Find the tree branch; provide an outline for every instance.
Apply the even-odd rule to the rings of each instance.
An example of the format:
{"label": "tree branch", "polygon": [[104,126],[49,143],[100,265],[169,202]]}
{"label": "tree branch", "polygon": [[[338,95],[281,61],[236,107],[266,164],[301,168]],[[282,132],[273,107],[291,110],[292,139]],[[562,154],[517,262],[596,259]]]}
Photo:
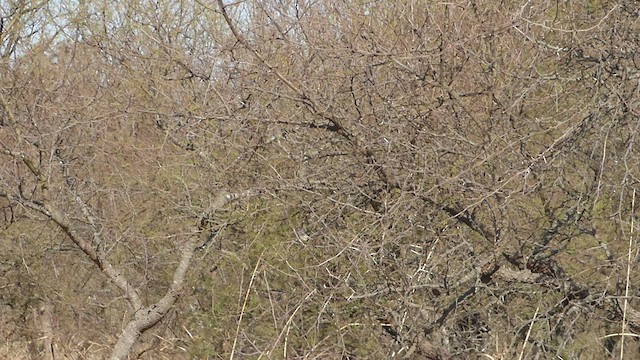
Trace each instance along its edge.
{"label": "tree branch", "polygon": [[[156,303],[145,308],[141,308],[135,312],[134,319],[130,321],[120,335],[111,355],[109,358],[113,360],[126,359],[133,346],[141,335],[147,330],[157,324],[166,315],[177,299],[183,286],[186,275],[188,269],[196,247],[196,236],[191,236],[181,247],[182,255],[179,263],[174,273],[173,280],[169,289],[163,298]],[[247,196],[253,194],[247,191],[242,193],[220,193],[212,205],[210,211],[212,213],[242,196]]]}

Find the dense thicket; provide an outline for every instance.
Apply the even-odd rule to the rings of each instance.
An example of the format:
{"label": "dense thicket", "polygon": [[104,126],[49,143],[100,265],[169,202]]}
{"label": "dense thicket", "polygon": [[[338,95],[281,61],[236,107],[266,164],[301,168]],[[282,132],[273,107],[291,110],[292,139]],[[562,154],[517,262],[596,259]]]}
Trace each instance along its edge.
{"label": "dense thicket", "polygon": [[99,358],[126,349],[129,326],[166,304],[156,320],[132,332],[132,358],[325,358],[329,359],[448,358],[637,358],[640,323],[634,205],[640,171],[636,141],[640,122],[640,8],[635,1],[504,2],[346,1],[303,1],[177,2],[173,1],[81,2],[11,0],[0,4],[0,302],[2,317],[0,355]]}

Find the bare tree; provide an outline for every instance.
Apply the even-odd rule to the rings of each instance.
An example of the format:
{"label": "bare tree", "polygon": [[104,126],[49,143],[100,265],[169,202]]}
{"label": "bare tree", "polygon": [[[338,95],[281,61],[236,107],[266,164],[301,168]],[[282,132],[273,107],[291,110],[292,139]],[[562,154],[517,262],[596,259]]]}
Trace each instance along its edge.
{"label": "bare tree", "polygon": [[[30,282],[18,298],[3,295],[11,305],[41,298],[59,320],[49,325],[51,337],[75,339],[81,327],[85,338],[105,346],[100,351],[68,342],[66,348],[80,348],[84,355],[139,356],[333,358],[464,358],[482,354],[497,358],[531,357],[635,356],[636,343],[621,340],[640,327],[636,314],[633,223],[638,107],[636,8],[632,2],[428,3],[409,0],[392,2],[223,1],[187,3],[137,2],[108,6],[89,2],[72,13],[18,3],[3,15],[4,26],[0,121],[2,158],[3,238],[13,239],[4,261],[29,270],[21,274],[14,265],[2,270],[12,282]],[[37,24],[48,31],[29,32]]]}

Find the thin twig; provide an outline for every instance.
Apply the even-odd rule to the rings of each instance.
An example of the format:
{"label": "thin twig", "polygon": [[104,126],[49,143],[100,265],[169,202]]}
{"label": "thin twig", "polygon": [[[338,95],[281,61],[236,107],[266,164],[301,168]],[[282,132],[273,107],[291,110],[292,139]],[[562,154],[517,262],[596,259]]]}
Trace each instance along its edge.
{"label": "thin twig", "polygon": [[232,348],[229,359],[233,360],[239,334],[240,328],[242,322],[243,316],[245,312],[249,296],[252,286],[254,280],[264,252],[264,250],[258,259],[254,268],[252,274],[244,299],[242,307],[238,321],[236,331]]}
{"label": "thin twig", "polygon": [[628,249],[627,269],[625,290],[623,310],[623,316],[621,330],[620,359],[623,359],[624,351],[624,342],[626,331],[627,314],[628,302],[629,290],[630,276],[631,266],[632,246],[633,242],[634,222],[635,198],[635,188],[632,195],[631,218],[630,233]]}
{"label": "thin twig", "polygon": [[519,360],[522,360],[524,355],[525,349],[532,330],[534,324],[539,310],[539,307],[537,307],[533,317],[531,321],[531,324],[527,332],[527,334],[524,340],[523,344],[522,349],[519,356]]}

